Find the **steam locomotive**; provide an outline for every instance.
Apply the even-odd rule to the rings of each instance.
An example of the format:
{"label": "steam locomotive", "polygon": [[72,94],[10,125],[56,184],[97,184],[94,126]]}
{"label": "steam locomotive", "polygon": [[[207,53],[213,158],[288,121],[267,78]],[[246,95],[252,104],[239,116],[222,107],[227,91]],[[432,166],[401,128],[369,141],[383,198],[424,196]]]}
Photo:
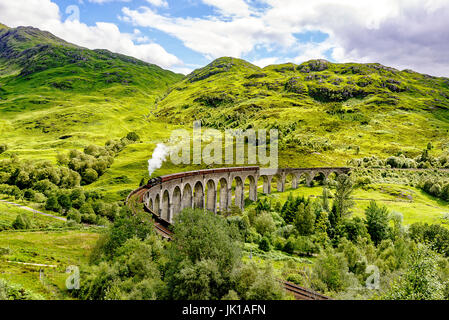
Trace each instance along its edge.
{"label": "steam locomotive", "polygon": [[154,177],[156,178],[152,178],[148,180],[146,187],[149,188],[154,187],[152,186],[158,185],[162,183],[162,178],[160,177]]}

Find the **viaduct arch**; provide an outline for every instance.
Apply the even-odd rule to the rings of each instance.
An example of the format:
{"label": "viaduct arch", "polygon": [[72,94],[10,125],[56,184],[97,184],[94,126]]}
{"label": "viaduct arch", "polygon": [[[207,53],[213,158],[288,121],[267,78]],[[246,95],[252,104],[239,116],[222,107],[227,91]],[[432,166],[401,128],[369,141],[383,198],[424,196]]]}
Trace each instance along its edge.
{"label": "viaduct arch", "polygon": [[291,188],[296,189],[301,178],[305,178],[306,184],[310,185],[314,177],[322,174],[327,179],[331,173],[340,174],[350,172],[350,168],[343,167],[305,168],[288,168],[270,169],[255,167],[236,167],[232,168],[224,168],[192,171],[167,175],[157,178],[157,183],[146,185],[131,193],[128,198],[135,192],[144,188],[143,202],[147,209],[164,221],[172,223],[175,216],[184,208],[202,208],[215,213],[227,211],[233,204],[242,209],[244,208],[245,192],[245,184],[249,186],[248,198],[252,201],[257,201],[257,182],[260,178],[263,182],[263,194],[270,194],[272,190],[272,180],[276,179],[277,191],[281,192],[285,191],[287,176],[291,181]]}

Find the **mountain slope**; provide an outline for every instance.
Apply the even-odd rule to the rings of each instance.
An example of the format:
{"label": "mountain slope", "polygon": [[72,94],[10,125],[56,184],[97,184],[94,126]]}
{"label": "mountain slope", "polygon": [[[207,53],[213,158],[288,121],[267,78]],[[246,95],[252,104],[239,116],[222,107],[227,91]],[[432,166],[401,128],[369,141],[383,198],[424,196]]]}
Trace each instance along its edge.
{"label": "mountain slope", "polygon": [[416,155],[431,141],[439,153],[449,147],[449,79],[432,77],[407,70],[401,71],[378,64],[358,64],[354,63],[338,64],[322,60],[312,60],[299,65],[290,63],[260,68],[242,60],[233,58],[220,58],[205,67],[195,71],[173,87],[165,97],[154,106],[159,120],[177,123],[188,123],[196,119],[202,119],[203,125],[215,128],[279,128],[283,156],[280,163],[294,165],[308,164],[317,165],[345,164],[350,157],[375,154],[384,156],[400,153]]}
{"label": "mountain slope", "polygon": [[129,131],[143,131],[148,124],[145,117],[156,96],[164,92],[169,86],[183,78],[183,76],[131,57],[104,50],[90,50],[69,43],[45,31],[30,27],[8,28],[4,26],[0,28],[0,128],[1,142],[8,144],[10,151],[28,157],[45,157],[53,160],[56,154],[70,148],[81,148],[90,143],[103,144],[107,139],[123,137]]}

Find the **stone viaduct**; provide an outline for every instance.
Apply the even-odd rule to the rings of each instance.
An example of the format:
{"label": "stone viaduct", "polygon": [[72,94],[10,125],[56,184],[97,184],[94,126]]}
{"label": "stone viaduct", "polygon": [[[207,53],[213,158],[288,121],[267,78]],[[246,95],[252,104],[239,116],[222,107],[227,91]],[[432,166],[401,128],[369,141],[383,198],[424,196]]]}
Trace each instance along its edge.
{"label": "stone viaduct", "polygon": [[291,183],[291,188],[296,190],[302,178],[308,186],[320,174],[326,180],[332,172],[336,175],[349,172],[350,168],[341,167],[268,169],[256,167],[235,167],[227,168],[200,170],[167,175],[156,178],[157,183],[150,183],[143,187],[145,191],[143,195],[144,205],[153,213],[166,222],[172,223],[173,217],[185,208],[203,208],[215,213],[219,211],[227,211],[233,204],[242,209],[244,208],[245,190],[245,185],[249,185],[249,192],[248,196],[251,201],[257,201],[258,180],[263,180],[263,194],[270,194],[272,190],[272,182],[276,179],[277,191],[281,192],[285,191],[287,178]]}

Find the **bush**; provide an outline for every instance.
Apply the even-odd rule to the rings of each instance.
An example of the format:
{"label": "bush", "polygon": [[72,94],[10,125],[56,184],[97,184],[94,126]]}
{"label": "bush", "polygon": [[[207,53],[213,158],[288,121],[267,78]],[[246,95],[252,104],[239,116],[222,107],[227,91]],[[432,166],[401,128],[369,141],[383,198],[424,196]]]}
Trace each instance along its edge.
{"label": "bush", "polygon": [[97,171],[91,168],[87,168],[89,169],[86,169],[82,176],[83,180],[83,181],[85,184],[89,184],[97,180],[98,179],[98,175]]}
{"label": "bush", "polygon": [[69,195],[65,194],[60,194],[58,197],[58,203],[61,208],[63,213],[67,213],[67,211],[71,208],[72,204]]}
{"label": "bush", "polygon": [[80,212],[82,215],[86,215],[95,214],[95,213],[90,203],[85,203],[81,206],[80,211]]}
{"label": "bush", "polygon": [[412,224],[409,228],[409,234],[411,239],[417,242],[430,243],[433,249],[437,252],[443,254],[447,257],[449,256],[449,230],[442,226],[437,224],[424,224],[419,222]]}
{"label": "bush", "polygon": [[275,230],[276,226],[271,214],[272,213],[266,212],[262,212],[261,214],[255,217],[254,221],[254,225],[258,233],[259,233],[264,236],[269,234]]}
{"label": "bush", "polygon": [[292,237],[290,237],[286,242],[282,250],[287,253],[292,254],[294,253],[295,247],[295,239]]}
{"label": "bush", "polygon": [[323,289],[321,285],[322,283],[325,287],[325,290],[338,292],[344,290],[347,285],[347,275],[348,269],[347,265],[346,260],[343,254],[337,253],[333,250],[329,248],[322,252],[318,257],[313,270],[313,278],[312,283],[315,287],[319,287],[319,289]]}
{"label": "bush", "polygon": [[41,203],[46,202],[47,199],[44,194],[43,194],[39,192],[35,192],[34,197],[34,202]]}
{"label": "bush", "polygon": [[77,209],[73,208],[72,208],[68,211],[67,216],[67,220],[75,221],[76,223],[80,223],[81,221],[81,215],[80,213]]}
{"label": "bush", "polygon": [[50,210],[56,212],[58,212],[60,209],[60,207],[57,196],[53,194],[49,196],[46,202],[45,207],[46,210]]}
{"label": "bush", "polygon": [[12,227],[15,229],[28,229],[32,228],[32,224],[28,217],[24,214],[18,214],[14,222],[12,223]]}
{"label": "bush", "polygon": [[270,251],[271,247],[270,242],[268,238],[264,236],[260,241],[259,244],[259,249],[264,251],[266,252]]}
{"label": "bush", "polygon": [[89,224],[96,224],[97,222],[97,217],[94,212],[90,214],[81,214],[81,222]]}
{"label": "bush", "polygon": [[126,136],[126,138],[127,140],[136,142],[136,141],[140,140],[140,137],[136,134],[138,133],[133,132],[129,132]]}
{"label": "bush", "polygon": [[24,191],[23,195],[26,200],[34,200],[35,195],[35,191],[31,189],[28,189],[24,190]]}
{"label": "bush", "polygon": [[299,236],[296,241],[295,243],[295,247],[298,252],[300,255],[311,256],[315,253],[319,252],[319,246],[313,242],[312,238],[314,237],[306,236]]}
{"label": "bush", "polygon": [[44,297],[34,293],[30,290],[26,289],[19,285],[10,283],[0,278],[0,300],[44,300]]}

